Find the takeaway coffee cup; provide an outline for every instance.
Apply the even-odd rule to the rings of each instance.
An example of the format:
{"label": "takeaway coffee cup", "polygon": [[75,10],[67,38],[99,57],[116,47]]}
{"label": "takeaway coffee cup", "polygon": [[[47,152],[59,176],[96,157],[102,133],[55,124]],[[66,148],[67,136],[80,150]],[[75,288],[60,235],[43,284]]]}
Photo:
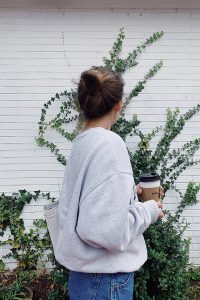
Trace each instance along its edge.
{"label": "takeaway coffee cup", "polygon": [[140,179],[139,185],[141,186],[142,190],[142,196],[141,194],[142,201],[152,200],[152,199],[156,201],[160,201],[160,187],[161,183],[160,182],[160,178],[159,174],[153,172],[151,173],[145,173],[141,175],[139,181]]}

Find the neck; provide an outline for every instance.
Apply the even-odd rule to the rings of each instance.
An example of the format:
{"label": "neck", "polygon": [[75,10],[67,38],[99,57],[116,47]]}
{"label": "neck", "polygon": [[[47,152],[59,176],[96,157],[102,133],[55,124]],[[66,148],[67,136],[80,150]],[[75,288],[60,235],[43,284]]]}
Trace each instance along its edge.
{"label": "neck", "polygon": [[85,124],[83,130],[85,130],[89,128],[95,127],[99,127],[106,128],[104,129],[110,130],[112,125],[110,120],[103,120],[99,121],[89,120],[84,122],[86,123]]}

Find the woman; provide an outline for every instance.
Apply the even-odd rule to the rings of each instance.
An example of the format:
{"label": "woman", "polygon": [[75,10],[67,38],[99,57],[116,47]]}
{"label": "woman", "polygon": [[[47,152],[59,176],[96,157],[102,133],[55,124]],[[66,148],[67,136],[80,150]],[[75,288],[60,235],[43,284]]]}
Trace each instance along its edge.
{"label": "woman", "polygon": [[71,300],[101,300],[105,299],[126,300],[131,300],[133,296],[134,280],[134,272],[143,265],[147,258],[147,252],[143,234],[150,224],[154,223],[158,218],[163,216],[161,203],[151,200],[144,203],[139,202],[136,194],[132,168],[126,146],[122,138],[111,130],[112,125],[118,120],[122,106],[123,88],[124,84],[122,79],[118,73],[103,67],[94,67],[81,74],[78,86],[78,100],[85,117],[85,125],[83,130],[75,137],[65,172],[58,210],[58,218],[60,229],[58,233],[55,255],[57,260],[63,265],[70,270],[68,286],[69,295]]}

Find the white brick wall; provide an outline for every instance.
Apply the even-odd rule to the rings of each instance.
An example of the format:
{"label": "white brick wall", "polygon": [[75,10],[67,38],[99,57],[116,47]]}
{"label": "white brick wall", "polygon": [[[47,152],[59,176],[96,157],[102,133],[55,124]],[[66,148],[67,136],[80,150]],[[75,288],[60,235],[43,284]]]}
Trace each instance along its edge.
{"label": "white brick wall", "polygon": [[[141,80],[151,65],[163,58],[164,66],[161,70],[147,85],[143,93],[132,102],[128,109],[128,114],[137,113],[142,121],[141,127],[145,130],[164,124],[166,108],[179,106],[183,112],[194,105],[200,102],[200,11],[190,11],[171,10],[163,11],[124,11],[97,11],[54,9],[0,9],[0,71],[1,75],[0,94],[0,161],[1,165],[0,174],[0,192],[11,193],[24,188],[31,191],[39,189],[44,192],[50,191],[52,196],[58,197],[63,177],[64,168],[47,149],[38,147],[34,139],[37,134],[37,125],[40,115],[42,104],[55,94],[73,86],[70,79],[78,79],[79,73],[92,65],[102,64],[101,58],[108,53],[116,37],[121,26],[125,27],[126,36],[124,56],[132,49],[154,32],[162,30],[166,33],[162,39],[145,50],[138,59],[139,65],[125,75],[127,93],[138,80]],[[200,265],[200,223],[199,218],[200,204],[187,209],[183,214],[191,224],[185,235],[192,236],[191,259],[195,264]],[[189,122],[181,136],[176,139],[174,146],[178,146],[194,137],[199,135],[200,124],[198,115]],[[188,169],[188,170],[178,179],[178,186],[184,190],[187,183],[192,179],[199,182],[200,166]],[[42,200],[38,204],[31,204],[23,214],[28,226],[31,226],[31,220],[42,216]],[[169,192],[165,200],[165,208],[175,209],[178,199],[174,192]],[[67,157],[71,146],[55,134],[51,135],[57,141]],[[132,137],[127,140],[128,147],[133,150],[137,141]],[[200,152],[195,156],[200,157]]]}

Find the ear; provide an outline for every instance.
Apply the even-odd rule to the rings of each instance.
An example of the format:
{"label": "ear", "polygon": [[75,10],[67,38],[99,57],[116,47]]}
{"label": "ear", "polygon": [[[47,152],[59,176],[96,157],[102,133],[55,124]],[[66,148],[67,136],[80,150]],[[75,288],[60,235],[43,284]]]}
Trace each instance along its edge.
{"label": "ear", "polygon": [[115,110],[117,111],[121,111],[122,107],[122,101],[121,100],[119,101],[115,104]]}

